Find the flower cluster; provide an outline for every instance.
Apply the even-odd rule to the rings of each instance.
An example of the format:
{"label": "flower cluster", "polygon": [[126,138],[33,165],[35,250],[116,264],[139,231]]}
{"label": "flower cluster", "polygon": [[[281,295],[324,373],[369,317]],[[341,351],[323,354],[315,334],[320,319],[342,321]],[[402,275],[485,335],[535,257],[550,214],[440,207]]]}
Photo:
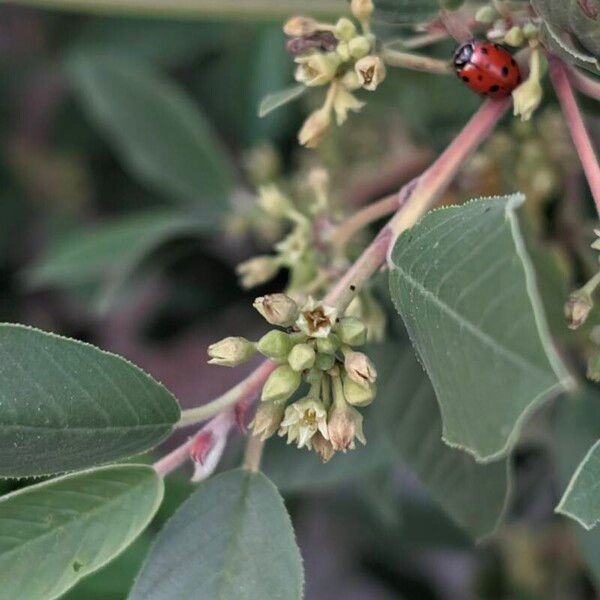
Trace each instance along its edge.
{"label": "flower cluster", "polygon": [[364,106],[352,93],[360,88],[373,92],[385,78],[386,72],[383,60],[376,50],[376,39],[371,30],[370,21],[374,8],[372,0],[351,0],[351,10],[356,22],[343,16],[335,23],[324,23],[308,17],[294,16],[284,24],[284,32],[289,38],[286,49],[292,54],[297,65],[294,79],[308,87],[329,86],[323,106],[309,115],[298,134],[299,143],[310,148],[316,147],[331,127],[333,114],[339,126],[345,122],[350,111],[357,112]]}
{"label": "flower cluster", "polygon": [[530,49],[529,72],[528,78],[513,91],[514,115],[519,117],[524,121],[528,121],[540,105],[543,98],[543,91],[541,83],[543,58],[539,43],[540,31],[540,18],[532,16],[528,3],[512,6],[502,5],[496,1],[480,8],[476,14],[476,21],[489,26],[487,36],[490,40],[500,42],[516,48],[528,45]]}
{"label": "flower cluster", "polygon": [[[278,364],[263,386],[260,403],[251,426],[253,434],[264,440],[277,433],[288,438],[286,442],[318,452],[323,461],[329,460],[337,450],[344,452],[355,447],[355,439],[366,444],[362,428],[363,417],[357,409],[369,405],[375,397],[377,372],[373,364],[365,354],[354,349],[367,341],[367,328],[361,320],[352,316],[339,317],[335,308],[317,302],[311,298],[301,307],[289,296],[279,293],[256,298],[254,306],[267,322],[283,329],[272,329],[255,343],[240,337],[227,338],[209,347],[210,363],[226,366],[235,366],[246,361],[257,352]],[[299,399],[289,402],[305,383],[309,391]]]}

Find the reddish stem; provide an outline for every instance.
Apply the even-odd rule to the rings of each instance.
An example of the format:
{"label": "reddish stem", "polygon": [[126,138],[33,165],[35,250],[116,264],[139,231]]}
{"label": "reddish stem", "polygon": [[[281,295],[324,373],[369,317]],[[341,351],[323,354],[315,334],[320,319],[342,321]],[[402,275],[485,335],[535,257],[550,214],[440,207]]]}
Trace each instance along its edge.
{"label": "reddish stem", "polygon": [[558,58],[549,56],[551,78],[574,143],[595,202],[597,211],[600,215],[600,166],[588,132],[586,128],[568,77],[568,71],[564,64]]}
{"label": "reddish stem", "polygon": [[575,68],[568,68],[567,72],[570,82],[577,90],[593,99],[600,101],[600,82],[599,82],[588,77]]}

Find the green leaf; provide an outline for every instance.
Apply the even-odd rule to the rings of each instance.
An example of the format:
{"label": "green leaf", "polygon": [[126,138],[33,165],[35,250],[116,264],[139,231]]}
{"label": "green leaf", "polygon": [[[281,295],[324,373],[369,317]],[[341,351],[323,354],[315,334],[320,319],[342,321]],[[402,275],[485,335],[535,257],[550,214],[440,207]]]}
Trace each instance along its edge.
{"label": "green leaf", "polygon": [[210,223],[183,215],[179,212],[162,211],[158,212],[143,211],[139,213],[117,218],[86,229],[80,229],[58,240],[27,272],[27,278],[30,284],[35,287],[56,286],[69,287],[126,276],[133,271],[142,259],[163,243],[177,237],[207,232],[211,226]]}
{"label": "green leaf", "polygon": [[478,200],[465,205],[435,211],[425,216],[420,223],[399,237],[393,251],[390,278],[391,295],[433,384],[441,408],[444,439],[449,445],[465,449],[481,462],[495,460],[507,454],[517,439],[524,421],[539,404],[569,386],[570,378],[553,348],[536,285],[535,274],[525,248],[515,211],[525,198],[516,196]]}
{"label": "green leaf", "polygon": [[216,214],[224,209],[234,182],[232,165],[199,107],[181,91],[144,64],[117,57],[100,54],[82,53],[72,55],[65,65],[74,90],[79,96],[90,116],[121,158],[126,167],[144,183],[158,190],[176,202],[199,206],[204,214]]}
{"label": "green leaf", "polygon": [[378,419],[377,437],[387,440],[390,455],[398,458],[415,474],[435,501],[473,538],[480,538],[493,532],[504,514],[510,490],[510,483],[508,459],[487,465],[478,464],[471,456],[460,450],[451,448],[442,441],[442,424],[433,389],[426,374],[418,363],[408,340],[404,339],[371,349],[370,354],[377,368],[379,385],[377,397],[373,405],[375,413],[367,417]]}
{"label": "green leaf", "polygon": [[0,476],[9,477],[36,476],[79,469],[128,457],[148,450],[165,438],[179,417],[179,407],[171,394],[142,370],[120,357],[80,342],[20,325],[4,324],[0,326]]}
{"label": "green leaf", "polygon": [[262,474],[236,470],[224,473],[201,484],[161,531],[128,600],[186,600],[190,598],[262,600],[301,600],[303,581],[302,563],[289,518],[282,500],[273,484]]}
{"label": "green leaf", "polygon": [[299,98],[307,89],[305,85],[299,84],[279,91],[269,94],[263,98],[260,104],[258,112],[259,117],[263,118],[273,111]]}
{"label": "green leaf", "polygon": [[565,60],[596,73],[600,73],[600,0],[595,0],[531,0],[536,11],[544,20],[542,34],[542,40],[549,50]]}
{"label": "green leaf", "polygon": [[106,467],[65,476],[19,490],[0,499],[0,571],[3,575],[0,590],[0,600],[13,600],[20,598],[31,600],[51,600],[61,595],[83,577],[95,571],[119,554],[143,531],[157,510],[163,497],[163,481],[150,466],[138,465],[121,465]]}
{"label": "green leaf", "polygon": [[556,510],[561,513],[572,518],[588,531],[597,525],[600,520],[600,493],[598,489],[598,483],[600,479],[600,439],[590,449],[575,472]]}

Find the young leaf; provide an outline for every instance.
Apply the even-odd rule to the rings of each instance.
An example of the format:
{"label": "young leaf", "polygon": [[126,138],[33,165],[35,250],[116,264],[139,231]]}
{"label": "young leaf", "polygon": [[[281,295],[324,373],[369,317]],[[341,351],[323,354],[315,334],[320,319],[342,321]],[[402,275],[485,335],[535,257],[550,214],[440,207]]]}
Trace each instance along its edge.
{"label": "young leaf", "polygon": [[390,287],[392,297],[433,384],[442,414],[444,440],[450,445],[465,449],[481,462],[495,460],[507,454],[516,440],[525,419],[540,403],[569,386],[570,378],[552,346],[530,259],[527,255],[515,211],[524,199],[518,195],[510,197],[485,199],[429,213],[411,230],[400,236],[393,251]]}
{"label": "young leaf", "polygon": [[275,110],[299,98],[306,90],[306,86],[299,84],[267,95],[261,101],[258,112],[259,117],[264,117]]}
{"label": "young leaf", "polygon": [[90,116],[120,156],[124,163],[141,181],[157,189],[177,202],[201,206],[204,214],[215,214],[224,209],[234,181],[232,166],[220,143],[197,105],[181,91],[144,64],[119,57],[81,52],[72,54],[66,64],[67,72],[74,89],[80,97]]}
{"label": "young leaf", "polygon": [[493,532],[504,514],[510,490],[510,483],[508,459],[487,465],[478,464],[471,456],[460,450],[448,447],[442,440],[442,424],[433,389],[426,374],[420,366],[407,339],[402,339],[374,348],[370,353],[378,371],[379,388],[370,418],[376,419],[378,423],[377,435],[388,443],[390,457],[397,456],[418,478],[435,501],[473,538],[480,538]]}
{"label": "young leaf", "polygon": [[0,498],[0,570],[2,577],[0,600],[13,600],[20,598],[31,600],[51,600],[61,595],[83,577],[97,570],[123,551],[145,528],[157,510],[163,497],[163,482],[150,466],[138,465],[121,465],[106,467],[65,476],[19,490]]}
{"label": "young leaf", "polygon": [[224,473],[201,484],[161,531],[130,595],[129,600],[186,600],[190,598],[262,600],[301,600],[303,581],[302,562],[287,513],[282,500],[273,484],[262,474],[235,470]]}
{"label": "young leaf", "polygon": [[0,326],[0,476],[9,477],[36,476],[79,469],[120,459],[148,450],[165,438],[179,417],[179,408],[173,396],[161,385],[137,367],[120,357],[80,342],[20,325],[4,324]]}

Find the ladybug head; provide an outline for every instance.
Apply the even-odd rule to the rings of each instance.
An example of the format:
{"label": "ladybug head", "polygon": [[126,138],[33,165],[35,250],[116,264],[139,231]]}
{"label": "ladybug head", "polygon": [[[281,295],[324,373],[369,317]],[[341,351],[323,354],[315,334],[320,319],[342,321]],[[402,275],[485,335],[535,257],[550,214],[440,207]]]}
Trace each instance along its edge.
{"label": "ladybug head", "polygon": [[453,61],[454,68],[457,70],[461,69],[471,61],[474,51],[474,43],[472,40],[463,44],[458,47],[454,54]]}

